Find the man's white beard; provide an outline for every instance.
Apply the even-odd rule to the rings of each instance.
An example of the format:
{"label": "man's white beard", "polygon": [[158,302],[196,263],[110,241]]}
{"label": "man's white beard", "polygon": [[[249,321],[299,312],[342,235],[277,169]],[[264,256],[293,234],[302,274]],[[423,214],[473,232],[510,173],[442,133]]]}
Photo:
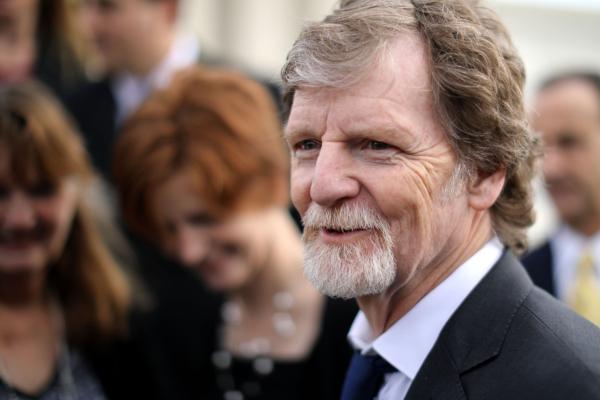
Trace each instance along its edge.
{"label": "man's white beard", "polygon": [[[351,298],[381,293],[390,287],[396,277],[396,264],[393,252],[393,243],[390,226],[378,213],[368,208],[343,204],[340,208],[328,209],[312,204],[303,218],[304,226],[303,238],[305,245],[304,273],[314,286],[324,294],[334,297]],[[318,240],[320,230],[325,228],[339,230],[369,229],[368,238],[360,238],[354,242],[341,245],[325,244]]]}

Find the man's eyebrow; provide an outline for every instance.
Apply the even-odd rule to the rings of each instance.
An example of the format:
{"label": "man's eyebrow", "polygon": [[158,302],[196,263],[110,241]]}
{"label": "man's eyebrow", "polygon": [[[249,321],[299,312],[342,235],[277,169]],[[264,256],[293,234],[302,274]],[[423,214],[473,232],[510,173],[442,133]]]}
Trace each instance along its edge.
{"label": "man's eyebrow", "polygon": [[380,123],[375,123],[367,125],[363,124],[352,125],[348,129],[344,130],[344,133],[349,136],[364,137],[374,136],[379,137],[391,136],[398,137],[399,133],[402,136],[414,137],[414,133],[406,126],[395,123],[382,122]]}
{"label": "man's eyebrow", "polygon": [[307,124],[303,123],[297,123],[290,126],[289,124],[284,125],[283,134],[283,138],[287,140],[287,139],[294,136],[308,134],[314,130]]}
{"label": "man's eyebrow", "polygon": [[357,127],[352,127],[344,131],[345,134],[351,136],[357,136],[359,137],[376,135],[377,136],[385,135],[397,133],[400,129],[398,127],[386,126],[374,126],[369,128]]}

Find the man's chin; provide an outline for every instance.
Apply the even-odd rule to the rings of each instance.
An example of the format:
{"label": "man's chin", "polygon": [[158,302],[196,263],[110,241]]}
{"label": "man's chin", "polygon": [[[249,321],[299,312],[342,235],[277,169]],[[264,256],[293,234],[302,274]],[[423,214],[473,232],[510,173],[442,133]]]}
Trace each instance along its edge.
{"label": "man's chin", "polygon": [[353,233],[343,237],[331,236],[327,237],[318,234],[310,237],[304,237],[303,241],[305,248],[309,248],[318,249],[323,252],[346,252],[353,248],[356,249],[360,249],[360,255],[365,258],[375,256],[377,252],[381,250],[381,237],[375,233],[366,231],[368,232]]}
{"label": "man's chin", "polygon": [[325,277],[326,278],[313,279],[312,277],[305,274],[307,278],[319,292],[328,297],[346,299],[353,299],[367,296],[376,295],[380,293],[376,290],[361,287],[360,283],[347,285],[331,284],[331,280]]}
{"label": "man's chin", "polygon": [[[385,292],[394,282],[396,278],[396,270],[388,265],[384,267],[380,264],[378,269],[373,263],[366,262],[362,263],[342,263],[334,265],[330,264],[314,263],[309,259],[304,266],[304,274],[317,290],[330,297],[348,299],[381,294]],[[371,270],[367,271],[370,266]]]}

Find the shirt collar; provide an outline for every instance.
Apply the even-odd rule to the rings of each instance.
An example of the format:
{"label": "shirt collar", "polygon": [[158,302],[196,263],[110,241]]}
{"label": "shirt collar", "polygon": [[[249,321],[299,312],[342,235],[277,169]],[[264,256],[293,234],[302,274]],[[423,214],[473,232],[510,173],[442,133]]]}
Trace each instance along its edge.
{"label": "shirt collar", "polygon": [[166,87],[169,83],[173,75],[179,70],[194,64],[198,60],[200,52],[200,47],[197,39],[192,36],[184,35],[177,35],[166,57],[146,75],[142,76],[136,75],[125,71],[117,75],[113,82],[113,92],[115,96],[117,107],[116,121],[118,126],[133,110],[135,110],[153,90]]}
{"label": "shirt collar", "polygon": [[178,35],[175,39],[173,44],[167,56],[147,77],[151,85],[155,88],[165,88],[169,83],[171,78],[176,71],[194,64],[198,61],[200,49],[198,41],[193,36],[185,35]]}
{"label": "shirt collar", "polygon": [[502,254],[503,246],[498,238],[494,237],[442,282],[418,302],[413,308],[386,331],[378,337],[374,339],[372,330],[366,317],[362,311],[357,315],[349,332],[348,337],[352,345],[364,354],[375,352],[408,377],[413,380],[424,361],[434,345],[443,327],[464,300],[499,259]]}

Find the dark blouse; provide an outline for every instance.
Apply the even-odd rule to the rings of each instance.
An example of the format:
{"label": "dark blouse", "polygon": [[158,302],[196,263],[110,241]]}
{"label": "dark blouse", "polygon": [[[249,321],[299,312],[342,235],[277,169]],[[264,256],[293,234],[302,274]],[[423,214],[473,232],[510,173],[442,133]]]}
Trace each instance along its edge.
{"label": "dark blouse", "polygon": [[106,398],[96,376],[78,352],[74,351],[69,351],[61,356],[57,366],[57,370],[54,377],[44,389],[39,393],[35,395],[28,395],[14,388],[9,387],[6,382],[0,380],[0,399],[19,400],[105,400]]}
{"label": "dark blouse", "polygon": [[156,248],[132,236],[131,243],[138,256],[140,277],[151,298],[151,307],[137,308],[131,313],[129,335],[122,340],[113,342],[104,347],[95,346],[86,353],[109,400],[198,400],[210,399],[214,391],[215,380],[210,357],[214,348],[214,333],[220,317],[220,298],[207,291],[190,268],[184,268],[163,257]]}
{"label": "dark blouse", "polygon": [[[230,368],[217,372],[217,382],[222,389],[216,399],[267,400],[273,399],[298,400],[326,400],[339,399],[344,378],[352,353],[351,348],[346,339],[347,333],[358,309],[354,300],[349,301],[334,299],[327,299],[321,322],[321,329],[314,346],[307,358],[299,361],[284,361],[274,360],[270,373],[264,374],[257,372],[256,363],[261,360],[233,357]],[[231,392],[226,396],[226,387]]]}

